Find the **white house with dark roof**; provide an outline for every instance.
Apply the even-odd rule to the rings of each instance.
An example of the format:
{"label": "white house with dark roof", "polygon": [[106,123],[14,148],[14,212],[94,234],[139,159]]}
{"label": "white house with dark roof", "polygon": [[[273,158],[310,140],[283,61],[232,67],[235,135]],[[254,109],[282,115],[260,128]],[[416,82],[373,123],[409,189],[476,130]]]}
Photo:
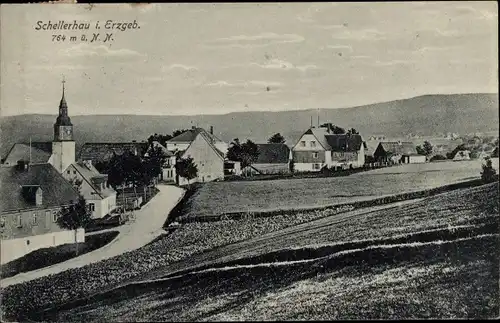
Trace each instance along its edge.
{"label": "white house with dark roof", "polygon": [[334,134],[331,128],[326,126],[320,127],[312,127],[303,134],[292,149],[294,166],[295,171],[299,172],[320,171],[323,167],[332,168],[358,168],[363,166],[365,162],[365,152],[366,146],[360,134]]}
{"label": "white house with dark roof", "polygon": [[63,172],[62,176],[77,188],[79,192],[84,198],[92,214],[92,218],[102,218],[111,213],[117,207],[116,200],[117,193],[108,183],[108,179],[106,174],[100,174],[90,161],[85,161],[83,162],[73,163]]}
{"label": "white house with dark roof", "polygon": [[[219,143],[219,148],[221,142],[217,142],[216,138],[202,128],[194,128],[184,133],[167,141],[167,150],[171,151],[181,158],[191,157],[196,165],[198,170],[198,176],[194,179],[188,182],[208,182],[224,178],[224,164],[225,154],[217,148],[216,144]],[[177,176],[177,183],[180,185],[187,185],[188,181],[184,178]],[[190,140],[189,144],[186,140]]]}
{"label": "white house with dark roof", "polygon": [[56,223],[61,210],[77,202],[79,198],[79,193],[50,163],[30,165],[21,161],[17,166],[0,166],[0,193],[1,211],[0,218],[1,250],[0,263],[3,264],[23,256],[35,250],[65,244],[85,241],[85,236],[83,228],[76,231],[63,229]]}
{"label": "white house with dark roof", "polygon": [[193,126],[190,130],[188,130],[181,134],[167,141],[167,150],[172,151],[182,151],[186,150],[199,134],[201,133],[225,156],[229,147],[227,143],[216,137],[213,133],[213,127],[210,127],[210,132],[208,132],[202,128]]}

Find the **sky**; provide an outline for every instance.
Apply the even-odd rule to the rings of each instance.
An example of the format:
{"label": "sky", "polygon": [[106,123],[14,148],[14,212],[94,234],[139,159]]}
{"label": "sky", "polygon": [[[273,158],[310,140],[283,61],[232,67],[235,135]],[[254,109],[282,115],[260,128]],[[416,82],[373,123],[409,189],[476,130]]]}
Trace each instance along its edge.
{"label": "sky", "polygon": [[[341,108],[430,94],[485,92],[498,92],[498,18],[496,1],[478,2],[461,2],[357,3],[231,3],[114,5],[110,4],[53,4],[1,5],[1,74],[0,107],[2,116],[33,113],[57,114],[64,74],[66,94],[70,115],[99,114],[183,115],[206,114],[221,114],[244,111],[274,111],[325,108]],[[35,30],[38,21],[60,21],[90,23],[91,29],[82,31]],[[108,19],[117,22],[137,22],[141,29],[105,31],[103,25]],[[113,32],[113,42],[81,42],[82,33],[89,38],[98,31],[101,35]],[[67,35],[66,41],[52,41],[52,35]],[[78,41],[70,42],[68,36],[78,36]],[[102,27],[97,31],[94,26],[98,20]]]}

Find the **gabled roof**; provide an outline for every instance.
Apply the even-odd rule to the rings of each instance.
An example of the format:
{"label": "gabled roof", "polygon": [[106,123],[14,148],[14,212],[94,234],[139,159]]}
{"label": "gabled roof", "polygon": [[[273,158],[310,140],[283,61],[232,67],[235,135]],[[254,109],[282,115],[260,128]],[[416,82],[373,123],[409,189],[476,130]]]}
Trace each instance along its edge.
{"label": "gabled roof", "polygon": [[[198,135],[202,138],[203,138],[206,143],[216,152],[217,156],[224,160],[224,153],[223,153],[218,149],[216,148],[214,144],[206,134],[206,132],[202,131],[200,131],[194,138],[198,137]],[[181,152],[178,151],[177,153],[179,153],[182,158],[186,151],[188,151],[194,141],[194,139],[186,149]]]}
{"label": "gabled roof", "polygon": [[107,179],[107,175],[98,173],[100,172],[91,164],[89,164],[82,162],[79,162],[71,164],[76,170],[89,185],[95,192],[97,194],[102,198],[104,198],[110,195],[115,194],[115,192],[112,188],[108,188],[100,189],[99,184],[103,182]]}
{"label": "gabled roof", "polygon": [[411,142],[380,142],[379,145],[383,148],[385,152],[397,155],[418,155],[415,145]]}
{"label": "gabled roof", "polygon": [[317,139],[319,144],[326,150],[330,150],[331,148],[326,140],[325,135],[328,135],[327,128],[319,127],[321,128],[311,128],[307,130],[304,134],[311,134]]}
{"label": "gabled roof", "polygon": [[254,164],[262,164],[283,163],[289,163],[290,149],[286,144],[278,143],[269,143],[267,144],[257,144],[258,149],[259,153],[258,157]]}
{"label": "gabled roof", "polygon": [[146,151],[148,147],[148,142],[123,142],[121,143],[85,143],[80,150],[78,160],[82,161],[85,160],[90,160],[94,163],[97,162],[108,161],[112,158],[114,154],[120,155],[127,151],[131,151],[133,154],[137,149],[138,155],[143,156]]}
{"label": "gabled roof", "polygon": [[[52,142],[31,142],[31,164],[47,163],[52,155]],[[15,143],[12,147],[4,161],[5,164],[16,165],[19,160],[28,161],[30,160],[30,143]]]}
{"label": "gabled roof", "polygon": [[363,142],[361,135],[357,134],[352,135],[344,134],[335,134],[328,132],[328,128],[324,127],[317,128],[311,128],[307,130],[304,134],[312,134],[316,138],[318,142],[325,150],[330,151],[349,151],[359,151]]}
{"label": "gabled roof", "polygon": [[65,180],[59,172],[51,165],[47,163],[48,164],[42,164],[30,165],[28,169],[20,170],[17,166],[5,167],[0,167],[0,203],[2,207],[2,212],[5,213],[15,211],[32,209],[37,207],[34,203],[27,200],[22,196],[23,186],[35,185],[41,188],[42,192],[42,205],[37,208],[46,208],[54,207],[76,203],[79,197],[79,193],[75,190],[71,184]]}
{"label": "gabled roof", "polygon": [[222,142],[222,140],[221,140],[215,136],[216,135],[211,134],[204,129],[199,127],[193,127],[192,129],[188,130],[181,134],[167,141],[167,142],[172,143],[189,143],[193,141],[199,133],[203,133],[212,143],[218,142]]}
{"label": "gabled roof", "polygon": [[[166,157],[170,157],[174,156],[173,152],[170,151],[164,146],[157,141],[153,141],[152,143],[153,147],[160,147],[160,148]],[[150,151],[151,149],[151,147],[149,147],[146,153]]]}
{"label": "gabled roof", "polygon": [[352,152],[359,151],[363,142],[362,137],[358,134],[349,135],[347,134],[329,134],[324,136],[329,146],[331,151],[340,152],[346,152],[344,151]]}

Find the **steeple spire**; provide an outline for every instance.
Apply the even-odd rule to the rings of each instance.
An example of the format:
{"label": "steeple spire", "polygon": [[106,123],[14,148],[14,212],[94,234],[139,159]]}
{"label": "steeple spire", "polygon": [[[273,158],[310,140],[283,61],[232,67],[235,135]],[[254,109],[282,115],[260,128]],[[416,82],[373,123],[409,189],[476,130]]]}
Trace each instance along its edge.
{"label": "steeple spire", "polygon": [[58,125],[63,125],[68,126],[72,125],[70,119],[68,115],[68,109],[67,104],[65,98],[65,85],[66,81],[63,75],[62,86],[62,95],[59,106],[59,114],[57,118],[56,123]]}

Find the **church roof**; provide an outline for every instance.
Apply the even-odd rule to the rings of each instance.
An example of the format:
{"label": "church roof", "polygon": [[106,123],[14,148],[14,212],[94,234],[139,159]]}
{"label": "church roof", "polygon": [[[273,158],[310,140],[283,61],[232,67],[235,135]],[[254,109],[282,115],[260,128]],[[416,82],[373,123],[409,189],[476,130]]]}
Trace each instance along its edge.
{"label": "church roof", "polygon": [[77,202],[79,195],[72,185],[62,177],[52,165],[48,164],[38,164],[36,165],[31,165],[26,169],[20,169],[16,166],[6,167],[0,167],[0,181],[3,185],[0,185],[0,203],[2,206],[2,212],[6,213],[14,211],[31,209],[38,207],[32,201],[23,197],[23,186],[25,191],[29,186],[42,188],[42,206],[38,206],[42,209],[66,205]]}
{"label": "church roof", "polygon": [[136,150],[139,156],[143,156],[148,148],[148,142],[124,142],[122,143],[85,143],[80,150],[78,160],[82,161],[85,160],[90,160],[94,163],[99,162],[108,161],[112,158],[114,154],[120,155],[127,151],[133,152],[134,154]]}
{"label": "church roof", "polygon": [[[52,142],[31,142],[31,164],[47,163],[52,155]],[[30,143],[15,143],[12,147],[4,161],[4,165],[16,165],[19,160],[28,161],[30,160]]]}

